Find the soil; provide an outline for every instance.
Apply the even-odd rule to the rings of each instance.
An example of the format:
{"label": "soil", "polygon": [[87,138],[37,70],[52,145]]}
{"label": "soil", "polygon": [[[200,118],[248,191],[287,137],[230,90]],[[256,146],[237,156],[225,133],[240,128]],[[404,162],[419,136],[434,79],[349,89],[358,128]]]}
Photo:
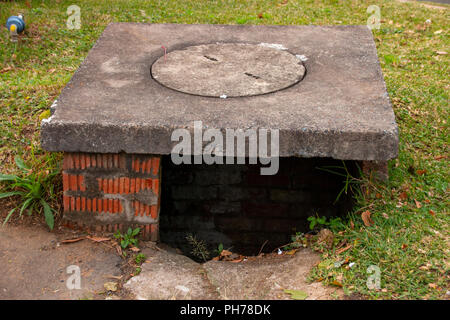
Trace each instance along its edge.
{"label": "soil", "polygon": [[[148,259],[141,265],[141,273],[135,276],[137,265],[134,260],[137,252],[127,251],[127,258],[123,257],[112,234],[96,234],[92,235],[76,230],[72,230],[56,224],[53,231],[49,231],[42,217],[25,215],[21,217],[14,216],[4,227],[0,227],[0,263],[2,270],[0,277],[0,299],[47,299],[56,300],[79,299],[263,299],[290,299],[289,295],[284,293],[284,289],[301,290],[307,293],[307,299],[338,299],[343,297],[342,290],[323,286],[321,283],[309,283],[306,278],[310,270],[319,260],[319,255],[308,249],[302,249],[292,256],[272,254],[264,254],[257,257],[247,257],[238,263],[229,261],[210,261],[200,264],[181,254],[179,250],[151,242],[140,242],[139,247]],[[79,266],[81,281],[80,289],[69,289],[67,285],[72,283],[73,273],[67,271],[69,266]],[[3,200],[0,203],[2,221],[15,203]],[[104,288],[106,282],[114,282],[118,289],[110,292]],[[108,238],[97,242],[87,237]]]}

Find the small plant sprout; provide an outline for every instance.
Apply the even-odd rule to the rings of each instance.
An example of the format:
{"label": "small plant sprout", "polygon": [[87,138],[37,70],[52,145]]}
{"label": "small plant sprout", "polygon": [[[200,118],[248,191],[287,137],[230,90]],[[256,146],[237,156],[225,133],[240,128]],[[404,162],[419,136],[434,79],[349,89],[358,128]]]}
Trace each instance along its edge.
{"label": "small plant sprout", "polygon": [[195,236],[191,234],[186,235],[186,239],[191,246],[192,247],[192,251],[191,252],[193,256],[206,262],[209,256],[209,253],[206,247],[205,241],[199,240]]}
{"label": "small plant sprout", "polygon": [[135,262],[140,265],[141,264],[144,262],[145,262],[146,258],[145,254],[141,253],[139,253],[135,258]]}
{"label": "small plant sprout", "polygon": [[137,246],[138,242],[137,236],[140,231],[140,227],[133,230],[130,226],[125,234],[122,234],[118,229],[114,235],[114,236],[119,242],[122,249],[127,249],[130,245]]}

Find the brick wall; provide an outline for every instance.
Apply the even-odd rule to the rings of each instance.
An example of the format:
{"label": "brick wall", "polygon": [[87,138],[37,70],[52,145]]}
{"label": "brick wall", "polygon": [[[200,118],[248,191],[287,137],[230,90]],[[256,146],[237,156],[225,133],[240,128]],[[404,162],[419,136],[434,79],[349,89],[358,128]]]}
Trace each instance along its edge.
{"label": "brick wall", "polygon": [[[265,252],[289,242],[290,236],[297,231],[308,231],[307,217],[316,213],[322,216],[335,216],[347,212],[351,207],[351,196],[344,196],[338,203],[334,202],[343,185],[341,177],[322,171],[317,168],[333,165],[342,166],[342,161],[330,159],[281,158],[279,172],[272,176],[260,176],[260,165],[174,165],[168,156],[164,156],[162,160],[164,171],[162,178],[162,212],[160,224],[161,241],[179,248],[188,254],[190,249],[185,240],[186,233],[193,233],[210,245],[211,251],[221,242],[226,248],[233,246],[232,250],[247,254],[256,254],[266,239]],[[354,162],[346,162],[354,173],[356,167]]]}
{"label": "brick wall", "polygon": [[160,157],[148,155],[112,154],[65,153],[63,163],[63,185],[64,193],[63,200],[65,225],[74,226],[101,231],[108,231],[112,232],[118,229],[124,231],[129,227],[141,227],[141,236],[145,239],[158,240],[158,233],[160,198]]}

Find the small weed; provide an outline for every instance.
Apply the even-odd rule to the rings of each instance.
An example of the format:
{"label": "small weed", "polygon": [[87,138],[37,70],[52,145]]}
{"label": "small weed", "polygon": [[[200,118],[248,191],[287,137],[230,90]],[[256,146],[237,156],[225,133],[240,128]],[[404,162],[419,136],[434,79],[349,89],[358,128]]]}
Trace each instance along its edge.
{"label": "small weed", "polygon": [[324,227],[328,227],[332,230],[335,230],[342,226],[342,221],[340,217],[330,218],[328,221],[326,216],[319,217],[316,213],[316,216],[311,216],[306,219],[310,222],[309,227],[311,231],[323,228]]}
{"label": "small weed", "polygon": [[14,212],[20,207],[19,216],[26,212],[29,216],[35,211],[39,213],[44,213],[46,223],[51,231],[54,226],[54,214],[57,211],[51,207],[48,202],[55,197],[54,183],[54,179],[60,171],[54,168],[50,173],[49,170],[42,171],[31,169],[19,156],[15,156],[15,162],[20,172],[18,175],[10,174],[0,174],[0,182],[3,182],[6,192],[0,193],[0,198],[5,198],[15,196],[20,196],[20,205],[14,209],[10,210],[2,225],[4,225],[8,222]]}
{"label": "small weed", "polygon": [[222,252],[224,248],[222,243],[221,242],[218,246],[217,250],[216,251],[216,252],[219,257]]}
{"label": "small weed", "polygon": [[[198,240],[195,235],[189,234],[186,237],[186,239],[191,246],[192,248],[191,254],[195,257],[202,260],[206,262],[208,260],[209,256],[210,255],[208,250],[207,250],[205,242],[202,240]],[[222,249],[223,251],[223,246]]]}
{"label": "small weed", "polygon": [[129,245],[137,246],[138,242],[137,236],[140,231],[140,227],[133,230],[130,226],[125,234],[122,234],[118,229],[114,235],[114,236],[119,242],[122,249],[127,249]]}
{"label": "small weed", "polygon": [[140,264],[139,265],[143,263],[144,261],[145,263],[146,257],[143,253],[139,253],[135,258],[135,260],[136,264]]}

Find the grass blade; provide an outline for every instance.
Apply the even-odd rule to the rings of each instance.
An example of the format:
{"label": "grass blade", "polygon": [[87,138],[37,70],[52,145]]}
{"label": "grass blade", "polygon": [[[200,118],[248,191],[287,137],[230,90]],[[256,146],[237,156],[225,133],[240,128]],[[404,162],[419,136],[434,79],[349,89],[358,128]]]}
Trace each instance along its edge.
{"label": "grass blade", "polygon": [[22,170],[25,171],[29,171],[30,169],[19,156],[15,156],[15,162],[18,167]]}
{"label": "grass blade", "polygon": [[0,181],[15,181],[19,179],[19,177],[15,175],[1,174],[0,172]]}
{"label": "grass blade", "polygon": [[44,209],[44,212],[45,220],[51,231],[52,229],[53,231],[54,223],[54,217],[52,211],[52,210],[48,204],[43,200],[41,200],[41,203]]}
{"label": "grass blade", "polygon": [[8,214],[4,222],[3,221],[3,226],[6,224],[14,212],[17,208],[15,208],[11,210]]}
{"label": "grass blade", "polygon": [[19,195],[23,195],[23,192],[19,191],[12,191],[10,192],[0,193],[0,199],[3,198],[12,197],[10,196]]}

